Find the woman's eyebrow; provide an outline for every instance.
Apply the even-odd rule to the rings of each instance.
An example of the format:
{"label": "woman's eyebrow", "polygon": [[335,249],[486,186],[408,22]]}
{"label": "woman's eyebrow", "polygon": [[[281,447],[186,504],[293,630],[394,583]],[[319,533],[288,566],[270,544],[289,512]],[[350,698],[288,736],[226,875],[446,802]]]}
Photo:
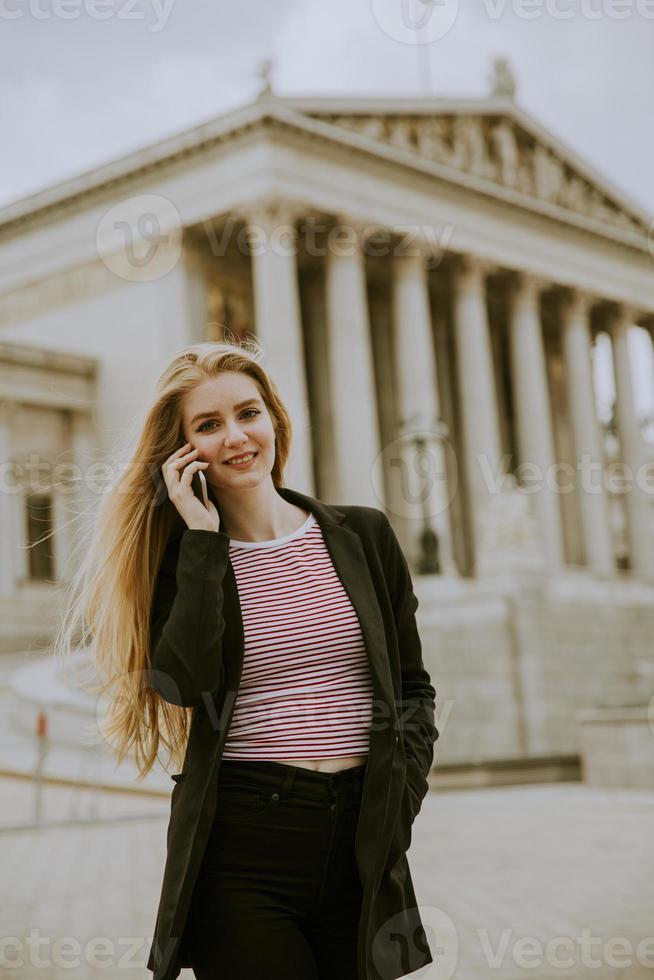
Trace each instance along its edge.
{"label": "woman's eyebrow", "polygon": [[[190,424],[193,425],[196,421],[213,416],[220,416],[221,412],[218,410],[212,410],[197,414],[193,417]],[[251,404],[261,404],[258,398],[252,398],[238,403],[233,406],[234,410],[237,411]]]}

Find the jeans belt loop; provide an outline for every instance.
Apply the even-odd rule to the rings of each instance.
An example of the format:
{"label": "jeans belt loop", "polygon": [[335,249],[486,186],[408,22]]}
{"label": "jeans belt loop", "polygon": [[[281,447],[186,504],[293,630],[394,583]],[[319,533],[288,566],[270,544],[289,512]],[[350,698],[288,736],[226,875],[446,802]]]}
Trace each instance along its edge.
{"label": "jeans belt loop", "polygon": [[281,796],[286,799],[288,794],[289,796],[293,786],[297,772],[297,767],[289,766],[284,778],[281,789]]}

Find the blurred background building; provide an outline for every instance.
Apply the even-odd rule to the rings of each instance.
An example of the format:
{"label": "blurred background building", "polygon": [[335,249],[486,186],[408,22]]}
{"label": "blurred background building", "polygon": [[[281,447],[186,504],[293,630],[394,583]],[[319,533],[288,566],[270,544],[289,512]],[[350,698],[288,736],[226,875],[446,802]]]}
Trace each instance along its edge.
{"label": "blurred background building", "polygon": [[[273,94],[265,66],[259,99],[221,117],[5,207],[0,213],[0,452],[5,490],[0,496],[0,649],[7,654],[46,646],[55,627],[61,582],[70,575],[77,511],[94,508],[124,435],[134,431],[165,361],[189,342],[256,336],[296,425],[287,485],[333,503],[365,504],[386,510],[412,568],[426,663],[437,689],[442,740],[435,749],[439,767],[530,765],[565,779],[579,770],[579,709],[636,709],[645,724],[654,631],[653,450],[648,421],[637,414],[633,388],[640,358],[651,357],[654,297],[649,216],[518,106],[509,65],[496,61],[491,92],[483,99],[282,98]],[[606,406],[600,393],[607,371],[614,396]]]}

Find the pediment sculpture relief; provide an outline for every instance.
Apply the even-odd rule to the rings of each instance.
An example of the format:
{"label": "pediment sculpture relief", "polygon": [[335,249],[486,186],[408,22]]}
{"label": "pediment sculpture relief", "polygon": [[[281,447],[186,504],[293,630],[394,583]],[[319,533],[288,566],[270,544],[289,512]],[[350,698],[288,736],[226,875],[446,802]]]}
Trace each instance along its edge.
{"label": "pediment sculpture relief", "polygon": [[445,114],[441,116],[379,115],[330,115],[320,114],[320,118],[333,124],[415,153],[430,160],[447,165],[533,197],[632,232],[647,232],[646,223],[625,210],[623,206],[594,185],[571,164],[510,119],[499,115]]}

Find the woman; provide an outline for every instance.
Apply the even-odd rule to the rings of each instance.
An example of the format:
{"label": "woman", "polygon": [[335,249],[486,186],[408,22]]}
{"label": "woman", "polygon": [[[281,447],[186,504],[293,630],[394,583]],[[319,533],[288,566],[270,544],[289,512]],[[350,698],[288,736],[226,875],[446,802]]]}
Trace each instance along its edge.
{"label": "woman", "polygon": [[[171,980],[187,965],[199,980],[319,980],[393,980],[432,962],[406,859],[413,823],[427,789],[435,739],[434,692],[423,664],[415,619],[417,605],[407,564],[384,512],[364,506],[331,506],[283,486],[292,426],[274,383],[260,364],[261,348],[251,344],[205,343],[183,349],[162,373],[124,480],[105,497],[59,646],[72,638],[73,623],[86,620],[97,666],[112,691],[106,729],[120,760],[133,750],[142,777],[151,769],[163,744],[175,765],[163,884],[148,965],[156,980]],[[209,488],[206,506],[192,485],[201,471]],[[151,477],[161,474],[164,485],[157,494]]]}

